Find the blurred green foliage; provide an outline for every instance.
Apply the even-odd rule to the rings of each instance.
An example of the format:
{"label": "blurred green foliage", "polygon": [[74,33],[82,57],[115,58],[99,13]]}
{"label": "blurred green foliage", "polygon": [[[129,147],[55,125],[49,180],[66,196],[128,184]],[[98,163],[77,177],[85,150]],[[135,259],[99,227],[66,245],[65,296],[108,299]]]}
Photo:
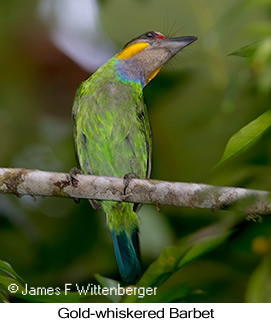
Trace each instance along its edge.
{"label": "blurred green foliage", "polygon": [[[104,0],[100,2],[100,19],[105,30],[118,48],[134,37],[148,30],[158,30],[167,34],[199,36],[199,40],[176,57],[145,90],[152,125],[154,149],[152,178],[254,188],[270,190],[271,176],[271,153],[269,124],[260,134],[257,141],[240,154],[234,147],[231,151],[232,159],[213,169],[220,159],[230,138],[270,109],[271,70],[270,39],[271,0],[243,0],[204,0],[178,1]],[[148,301],[223,302],[270,301],[270,241],[271,219],[267,217],[256,223],[241,219],[235,210],[218,211],[165,207],[158,213],[154,207],[145,206],[140,210],[143,265],[146,272],[139,284],[159,286],[159,297]],[[13,0],[0,3],[1,72],[0,81],[0,166],[33,168],[58,171],[67,171],[76,165],[74,153],[70,116],[74,93],[79,83],[89,75],[51,44],[46,26],[39,21],[36,14],[37,2]],[[65,283],[97,283],[94,277],[96,272],[99,283],[107,285],[107,276],[119,280],[109,231],[106,227],[104,216],[92,210],[86,200],[78,204],[66,199],[0,196],[0,259],[7,261],[30,286],[61,286]],[[0,285],[6,287],[6,281],[20,278],[4,273],[0,263]],[[168,256],[172,257],[171,267],[161,265]],[[0,300],[5,301],[9,295],[0,288]],[[87,301],[106,302],[106,298],[93,297]],[[205,238],[192,239],[196,233]]]}

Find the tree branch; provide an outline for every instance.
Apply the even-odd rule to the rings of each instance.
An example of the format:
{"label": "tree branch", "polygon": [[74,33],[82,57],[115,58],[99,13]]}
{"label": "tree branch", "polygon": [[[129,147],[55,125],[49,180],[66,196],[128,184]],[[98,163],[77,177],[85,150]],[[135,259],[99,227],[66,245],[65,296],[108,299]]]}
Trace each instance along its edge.
{"label": "tree branch", "polygon": [[167,205],[182,206],[195,208],[218,209],[224,209],[243,199],[252,198],[253,202],[243,211],[248,214],[271,215],[270,193],[266,191],[255,190],[240,188],[215,186],[202,184],[190,183],[172,182],[153,180],[132,179],[124,196],[124,186],[123,179],[119,178],[87,175],[79,175],[73,176],[72,182],[70,174],[66,173],[61,173],[22,169],[0,168],[0,193],[10,193],[19,196],[25,195],[38,196],[48,196],[78,198],[101,200],[123,201],[147,204],[155,204],[159,206]]}

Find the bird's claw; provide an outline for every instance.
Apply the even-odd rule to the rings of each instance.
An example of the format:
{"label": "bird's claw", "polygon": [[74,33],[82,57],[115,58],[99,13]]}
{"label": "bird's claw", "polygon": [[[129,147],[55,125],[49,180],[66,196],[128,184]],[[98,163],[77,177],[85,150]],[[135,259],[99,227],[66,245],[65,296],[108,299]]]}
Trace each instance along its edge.
{"label": "bird's claw", "polygon": [[78,184],[78,180],[76,179],[76,175],[81,174],[83,174],[82,170],[79,169],[75,167],[74,167],[69,171],[70,181],[72,186],[76,186]]}
{"label": "bird's claw", "polygon": [[[83,174],[82,170],[79,169],[75,167],[73,168],[69,171],[70,181],[71,185],[75,187],[78,185],[78,178],[77,180],[76,175],[81,174]],[[80,201],[80,199],[78,198],[74,198],[74,201],[77,205]]]}
{"label": "bird's claw", "polygon": [[132,196],[132,193],[126,193],[128,194],[123,194],[121,195],[122,201],[126,201],[128,199]]}
{"label": "bird's claw", "polygon": [[126,192],[131,180],[133,179],[137,179],[140,177],[135,173],[132,172],[130,173],[125,174],[123,178],[124,190],[124,196],[126,196],[131,195],[126,193]]}

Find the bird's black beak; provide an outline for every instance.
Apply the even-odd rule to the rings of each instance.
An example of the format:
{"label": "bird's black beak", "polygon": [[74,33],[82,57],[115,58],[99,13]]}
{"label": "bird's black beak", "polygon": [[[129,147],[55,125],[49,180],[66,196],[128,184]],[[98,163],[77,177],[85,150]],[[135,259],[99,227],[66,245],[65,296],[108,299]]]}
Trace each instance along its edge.
{"label": "bird's black beak", "polygon": [[163,42],[161,43],[161,47],[163,47],[171,51],[172,55],[174,55],[182,49],[192,43],[198,39],[197,37],[193,36],[182,36],[184,37],[167,38],[163,39]]}

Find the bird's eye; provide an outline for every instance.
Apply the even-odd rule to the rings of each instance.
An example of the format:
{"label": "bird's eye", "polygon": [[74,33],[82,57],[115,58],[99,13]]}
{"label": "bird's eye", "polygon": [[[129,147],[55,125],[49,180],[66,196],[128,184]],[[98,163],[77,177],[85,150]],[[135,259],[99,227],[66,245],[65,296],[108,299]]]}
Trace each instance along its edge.
{"label": "bird's eye", "polygon": [[155,38],[156,34],[153,32],[148,32],[147,34],[146,32],[146,37],[149,38]]}

